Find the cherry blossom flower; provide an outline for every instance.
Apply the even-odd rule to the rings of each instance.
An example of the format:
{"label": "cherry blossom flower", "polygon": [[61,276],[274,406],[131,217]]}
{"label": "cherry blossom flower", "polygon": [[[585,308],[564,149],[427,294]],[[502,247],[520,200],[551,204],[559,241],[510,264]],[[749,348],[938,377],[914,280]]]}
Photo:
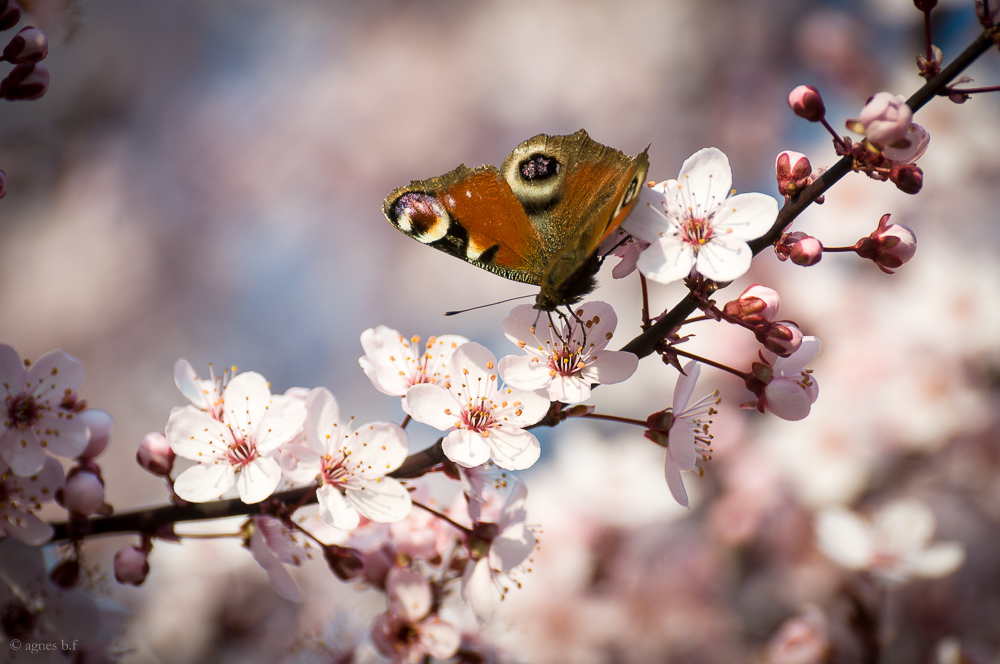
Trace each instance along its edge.
{"label": "cherry blossom flower", "polygon": [[[475,501],[469,501],[469,513],[473,520],[472,534],[468,544],[472,554],[463,575],[461,590],[462,596],[472,609],[477,618],[484,621],[490,617],[495,609],[498,597],[505,595],[506,588],[500,586],[501,578],[509,576],[511,572],[525,561],[535,548],[536,540],[533,533],[525,524],[526,513],[524,507],[528,491],[522,482],[516,482],[496,516],[491,519],[483,514],[485,506]],[[487,504],[487,509],[493,505]]]}
{"label": "cherry blossom flower", "polygon": [[78,416],[83,404],[77,399],[76,391],[84,380],[84,369],[79,361],[61,350],[54,350],[42,356],[36,363],[22,362],[17,352],[9,345],[0,345],[0,394],[4,399],[4,421],[0,433],[0,456],[15,475],[30,476],[39,473],[45,464],[45,451],[64,457],[77,457],[88,445],[88,432],[85,420]]}
{"label": "cherry blossom flower", "polygon": [[222,393],[221,421],[213,416],[212,411],[204,411],[192,405],[176,408],[172,411],[165,430],[165,435],[175,455],[199,462],[181,473],[174,482],[174,490],[180,498],[193,502],[203,502],[218,498],[235,485],[242,501],[255,504],[272,494],[281,479],[281,471],[277,457],[278,448],[298,435],[305,417],[305,408],[300,400],[280,395],[272,396],[265,378],[256,372],[245,372],[232,378]]}
{"label": "cherry blossom flower", "polygon": [[723,282],[731,281],[746,273],[751,264],[752,254],[747,242],[761,236],[769,230],[777,215],[778,203],[773,197],[758,193],[731,195],[732,175],[727,156],[716,148],[704,148],[684,161],[677,179],[663,182],[652,188],[663,196],[658,210],[655,206],[635,209],[623,225],[626,231],[651,244],[638,258],[637,267],[648,278],[665,284],[685,278],[694,270],[707,278]]}
{"label": "cherry blossom flower", "polygon": [[298,604],[302,601],[302,595],[298,585],[284,565],[300,566],[305,560],[311,557],[306,549],[294,536],[293,532],[277,518],[269,516],[255,516],[247,523],[245,545],[250,551],[254,559],[267,573],[273,587],[278,595]]}
{"label": "cherry blossom flower", "polygon": [[882,506],[875,513],[873,520],[869,521],[842,507],[829,507],[819,513],[816,524],[817,543],[822,552],[836,562],[850,569],[868,571],[892,585],[900,585],[915,577],[936,578],[951,574],[963,564],[965,557],[965,546],[959,542],[946,542],[930,543],[935,529],[935,519],[932,511],[923,503],[914,499],[898,499]]}
{"label": "cherry blossom flower", "polygon": [[362,332],[361,343],[366,354],[358,361],[376,389],[387,395],[404,397],[402,405],[405,411],[409,413],[405,397],[407,390],[413,385],[427,383],[443,385],[447,378],[445,368],[451,356],[459,346],[469,341],[465,337],[454,335],[433,336],[428,339],[424,353],[419,352],[420,338],[415,336],[408,340],[395,330],[383,325]]}
{"label": "cherry blossom flower", "polygon": [[214,419],[221,420],[223,416],[223,405],[222,394],[229,377],[228,371],[217,378],[214,374],[214,368],[209,364],[210,374],[209,379],[200,379],[193,368],[187,360],[181,359],[174,364],[174,380],[175,384],[182,394],[196,407],[210,414]]}
{"label": "cherry blossom flower", "polygon": [[52,527],[35,515],[35,511],[39,510],[43,503],[53,500],[57,491],[64,485],[64,472],[58,461],[50,457],[45,457],[41,471],[30,477],[24,477],[14,474],[6,463],[0,459],[0,535],[8,535],[30,545],[38,545],[47,541],[52,535]]}
{"label": "cherry blossom flower", "polygon": [[[505,357],[499,361],[500,374],[508,385],[525,390],[546,390],[549,400],[575,404],[590,398],[591,385],[599,383],[610,384],[624,381],[634,373],[639,359],[630,352],[605,350],[617,325],[617,317],[612,307],[605,302],[594,301],[579,305],[572,318],[564,318],[557,327],[551,317],[541,316],[538,310],[527,304],[515,307],[503,322],[503,329],[508,339],[526,351],[526,355]],[[539,332],[539,322],[545,327]]]}
{"label": "cherry blossom flower", "polygon": [[419,572],[395,566],[387,575],[386,586],[389,608],[387,612],[376,617],[371,626],[371,638],[377,652],[385,657],[389,657],[394,664],[420,664],[429,656],[444,660],[455,655],[461,643],[460,634],[452,625],[438,617],[432,610],[434,606],[432,588]]}
{"label": "cherry blossom flower", "polygon": [[397,480],[386,475],[401,466],[408,450],[405,432],[396,424],[377,422],[354,427],[351,421],[343,422],[336,399],[326,388],[317,388],[311,391],[306,401],[306,416],[303,439],[284,447],[281,457],[284,475],[294,482],[309,482],[319,477],[320,487],[317,492],[321,516],[334,527],[350,530],[358,526],[361,515],[375,522],[389,523],[405,518],[411,509],[411,500],[405,487]]}
{"label": "cherry blossom flower", "polygon": [[[906,143],[898,147],[908,147],[908,134],[911,128],[913,114],[904,97],[887,92],[880,92],[869,99],[863,108],[858,121],[868,141],[879,149],[901,142]],[[849,121],[848,126],[855,126]]]}
{"label": "cherry blossom flower", "polygon": [[84,590],[60,588],[51,581],[44,564],[42,548],[24,544],[11,537],[0,539],[0,647],[5,656],[3,661],[13,663],[40,661],[40,649],[31,647],[50,643],[65,644],[65,649],[78,651],[94,645],[102,636],[102,614],[94,600]]}
{"label": "cherry blossom flower", "polygon": [[720,401],[718,390],[706,395],[689,407],[689,403],[700,372],[700,365],[693,361],[685,365],[683,374],[679,376],[675,387],[671,408],[651,415],[646,421],[651,427],[643,434],[650,440],[666,448],[665,467],[666,481],[673,497],[681,506],[688,507],[690,502],[680,473],[695,470],[698,459],[708,460],[712,451],[710,446],[712,438],[708,431],[712,416],[717,412],[715,407]]}
{"label": "cherry blossom flower", "polygon": [[793,421],[804,419],[808,415],[812,405],[818,397],[818,385],[810,370],[805,369],[805,365],[814,359],[821,349],[821,341],[814,336],[804,336],[799,349],[787,357],[777,357],[773,362],[761,354],[761,362],[753,362],[751,376],[747,381],[747,387],[758,397],[754,405],[761,413],[768,411],[783,419]]}
{"label": "cherry blossom flower", "polygon": [[540,457],[540,446],[536,437],[523,428],[538,422],[546,414],[550,402],[538,391],[529,391],[508,387],[498,388],[495,357],[489,350],[478,344],[470,342],[459,347],[451,359],[449,372],[452,377],[445,386],[430,384],[413,385],[405,395],[413,418],[440,430],[451,430],[443,441],[443,451],[448,458],[461,466],[474,467],[492,459],[500,468],[518,470],[530,467]]}

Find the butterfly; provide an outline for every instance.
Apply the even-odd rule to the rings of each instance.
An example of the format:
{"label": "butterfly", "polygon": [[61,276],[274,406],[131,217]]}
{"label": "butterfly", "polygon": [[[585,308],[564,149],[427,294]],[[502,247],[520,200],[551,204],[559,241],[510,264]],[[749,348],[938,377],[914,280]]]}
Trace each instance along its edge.
{"label": "butterfly", "polygon": [[583,129],[565,137],[540,134],[519,144],[498,168],[489,164],[471,169],[463,164],[443,175],[397,188],[383,202],[384,215],[399,230],[416,240],[511,280],[541,286],[534,308],[547,311],[578,302],[594,289],[602,258],[597,249],[622,223],[635,204],[648,170],[648,148],[635,157],[593,141]]}

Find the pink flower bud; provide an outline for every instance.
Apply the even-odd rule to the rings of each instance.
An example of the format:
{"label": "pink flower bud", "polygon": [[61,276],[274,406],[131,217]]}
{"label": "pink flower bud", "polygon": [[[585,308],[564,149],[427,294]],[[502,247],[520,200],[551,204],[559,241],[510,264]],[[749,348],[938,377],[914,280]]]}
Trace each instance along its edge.
{"label": "pink flower bud", "polygon": [[890,169],[889,178],[896,185],[899,190],[909,194],[917,194],[922,188],[923,173],[921,169],[914,164],[897,164]]}
{"label": "pink flower bud", "polygon": [[19,31],[3,50],[2,59],[14,64],[39,62],[47,56],[48,48],[47,38],[42,30],[31,26],[26,26]]}
{"label": "pink flower bud", "polygon": [[11,28],[19,22],[21,18],[21,11],[17,3],[12,0],[0,0],[0,31],[6,30]]}
{"label": "pink flower bud", "polygon": [[88,471],[83,471],[70,474],[62,493],[63,503],[67,510],[76,515],[88,516],[97,512],[104,506],[104,484],[98,476]]}
{"label": "pink flower bud", "polygon": [[102,410],[91,408],[81,412],[80,416],[86,424],[90,436],[87,447],[78,457],[85,459],[93,459],[102,453],[106,448],[109,441],[109,433],[114,421],[110,414]]}
{"label": "pink flower bud", "polygon": [[153,432],[146,435],[141,439],[137,453],[136,458],[138,464],[152,474],[164,477],[168,476],[172,470],[175,455],[165,437],[162,433]]}
{"label": "pink flower bud", "polygon": [[798,326],[792,321],[765,322],[757,326],[754,331],[757,340],[767,349],[782,357],[786,357],[792,354],[801,346],[803,335]]}
{"label": "pink flower bud", "polygon": [[114,557],[113,564],[115,579],[120,583],[138,586],[144,582],[149,572],[150,568],[148,561],[148,551],[135,546],[129,546],[118,551]]}
{"label": "pink flower bud", "polygon": [[795,196],[803,189],[809,185],[812,168],[808,158],[803,154],[792,151],[782,151],[776,159],[776,172],[779,192],[784,196],[791,197]]}
{"label": "pink flower bud", "polygon": [[324,557],[329,567],[341,581],[350,581],[364,572],[364,561],[362,556],[356,549],[330,544],[322,547]]}
{"label": "pink flower bud", "polygon": [[856,253],[860,256],[872,260],[884,272],[890,274],[894,273],[894,269],[909,261],[915,253],[916,247],[916,238],[911,229],[901,224],[888,224],[890,214],[881,216],[877,229],[869,236],[858,241],[855,246]]}
{"label": "pink flower bud", "polygon": [[812,122],[816,122],[822,120],[825,116],[825,106],[819,91],[814,86],[808,85],[799,85],[789,94],[788,101],[789,105],[795,113],[797,115]]}
{"label": "pink flower bud", "polygon": [[906,103],[906,99],[901,95],[896,95],[886,92],[880,92],[869,99],[861,112],[860,121],[868,141],[880,149],[903,141],[903,148],[907,145],[906,139],[912,123],[912,111]]}
{"label": "pink flower bud", "polygon": [[823,249],[822,243],[817,239],[813,237],[805,237],[794,245],[789,252],[789,256],[792,262],[801,266],[810,266],[814,265],[820,261],[822,257]]}
{"label": "pink flower bud", "polygon": [[777,292],[770,288],[757,284],[753,284],[742,292],[738,299],[727,303],[724,308],[724,313],[750,324],[758,324],[766,322],[776,316],[780,307],[780,298]]}
{"label": "pink flower bud", "polygon": [[906,137],[909,142],[909,146],[902,148],[896,148],[889,146],[883,148],[882,153],[883,156],[896,164],[906,164],[913,163],[922,156],[925,152],[929,143],[929,132],[920,125],[912,123]]}
{"label": "pink flower bud", "polygon": [[793,263],[804,266],[810,266],[818,263],[822,256],[823,247],[819,240],[802,232],[791,232],[781,237],[774,247],[779,260],[785,261],[790,257]]}
{"label": "pink flower bud", "polygon": [[7,76],[0,83],[0,97],[11,101],[20,100],[30,100],[37,99],[44,95],[49,84],[50,76],[49,70],[44,63],[24,63],[16,65]]}

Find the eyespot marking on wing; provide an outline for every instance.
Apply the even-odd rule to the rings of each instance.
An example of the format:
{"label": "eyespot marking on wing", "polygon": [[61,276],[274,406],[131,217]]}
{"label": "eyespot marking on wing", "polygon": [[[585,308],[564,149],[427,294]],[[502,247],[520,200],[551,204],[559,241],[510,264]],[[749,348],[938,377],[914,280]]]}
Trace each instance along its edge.
{"label": "eyespot marking on wing", "polygon": [[391,205],[391,221],[406,234],[423,243],[430,244],[444,238],[448,233],[451,220],[445,207],[436,196],[422,192],[414,192],[410,191],[400,196]]}

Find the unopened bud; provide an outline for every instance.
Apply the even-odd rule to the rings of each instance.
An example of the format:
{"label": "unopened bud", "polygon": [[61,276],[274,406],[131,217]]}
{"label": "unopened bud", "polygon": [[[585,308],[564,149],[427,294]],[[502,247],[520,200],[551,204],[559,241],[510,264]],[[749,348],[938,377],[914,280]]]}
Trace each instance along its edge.
{"label": "unopened bud", "polygon": [[804,154],[792,151],[782,151],[776,159],[776,174],[779,192],[784,196],[793,197],[809,185],[812,168],[808,159]]}
{"label": "unopened bud", "polygon": [[138,464],[152,474],[164,477],[168,476],[172,470],[175,454],[162,433],[154,432],[146,435],[141,439],[137,453],[136,458]]}
{"label": "unopened bud", "polygon": [[89,437],[88,445],[79,457],[83,459],[93,459],[102,453],[106,448],[109,441],[110,430],[113,425],[113,419],[109,413],[99,409],[90,408],[79,414],[87,426]]}
{"label": "unopened bud", "polygon": [[138,586],[144,582],[150,570],[148,559],[148,551],[136,546],[129,546],[120,550],[115,554],[113,564],[115,579],[120,583]]}
{"label": "unopened bud", "polygon": [[890,169],[889,179],[896,185],[899,190],[909,194],[917,194],[922,188],[923,173],[921,169],[913,163],[908,164],[896,164]]}
{"label": "unopened bud", "polygon": [[888,224],[890,214],[885,214],[880,220],[877,229],[869,236],[858,241],[855,246],[856,253],[860,256],[872,260],[884,273],[893,274],[894,270],[911,259],[916,249],[916,240],[914,232],[906,226],[901,224]]}
{"label": "unopened bud", "polygon": [[62,503],[71,513],[82,516],[88,516],[97,512],[104,506],[104,485],[101,479],[93,473],[88,471],[83,471],[75,473],[70,473],[62,493],[63,499]]}
{"label": "unopened bud", "polygon": [[755,328],[754,332],[757,339],[766,349],[780,356],[785,357],[792,354],[801,346],[803,335],[797,324],[788,320],[763,323]]}
{"label": "unopened bud", "polygon": [[780,305],[780,298],[777,292],[770,288],[757,284],[753,284],[742,292],[737,299],[727,303],[724,307],[724,313],[732,317],[737,318],[747,323],[756,325],[770,320],[777,315]]}
{"label": "unopened bud", "polygon": [[907,135],[911,127],[913,114],[904,97],[887,92],[880,92],[870,98],[862,110],[860,116],[860,123],[869,142],[879,149],[896,144],[900,147],[905,147],[909,145]]}
{"label": "unopened bud", "polygon": [[0,31],[9,29],[16,25],[21,20],[21,11],[15,0],[0,0]]}
{"label": "unopened bud", "polygon": [[14,64],[39,62],[47,56],[48,48],[47,38],[42,30],[31,26],[26,26],[19,31],[3,50],[2,59]]}
{"label": "unopened bud", "polygon": [[329,567],[341,581],[350,581],[364,572],[364,561],[359,552],[351,548],[334,545],[324,545],[321,549]]}
{"label": "unopened bud", "polygon": [[802,232],[794,232],[783,235],[775,245],[775,250],[779,259],[783,261],[790,258],[793,263],[804,266],[810,266],[818,263],[822,256],[823,247],[819,240]]}
{"label": "unopened bud", "polygon": [[799,85],[789,94],[788,102],[795,114],[812,122],[817,122],[823,119],[826,111],[824,103],[818,89],[810,85]]}
{"label": "unopened bud", "polygon": [[36,63],[24,63],[16,65],[7,76],[0,83],[0,97],[9,101],[37,99],[44,95],[49,84],[50,74],[47,67],[44,63],[38,62]]}

